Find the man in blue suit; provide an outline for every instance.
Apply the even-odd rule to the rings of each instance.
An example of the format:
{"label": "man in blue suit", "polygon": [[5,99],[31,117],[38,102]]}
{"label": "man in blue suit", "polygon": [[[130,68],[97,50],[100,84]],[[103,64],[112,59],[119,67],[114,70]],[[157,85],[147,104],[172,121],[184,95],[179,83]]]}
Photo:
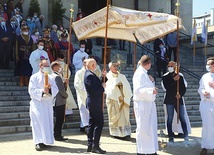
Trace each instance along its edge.
{"label": "man in blue suit", "polygon": [[87,93],[86,105],[89,111],[89,124],[87,136],[88,136],[88,147],[87,152],[91,152],[100,154],[104,154],[107,152],[103,150],[99,147],[100,135],[101,137],[101,135],[104,123],[103,112],[103,100],[104,86],[101,81],[96,75],[94,72],[96,67],[96,61],[93,59],[87,59],[86,62],[86,70],[84,78],[84,83]]}
{"label": "man in blue suit", "polygon": [[6,24],[6,20],[5,19],[0,17],[0,68],[3,69],[7,69],[9,68],[10,56],[11,56],[10,53],[11,53],[10,51],[11,47],[12,31],[10,27]]}

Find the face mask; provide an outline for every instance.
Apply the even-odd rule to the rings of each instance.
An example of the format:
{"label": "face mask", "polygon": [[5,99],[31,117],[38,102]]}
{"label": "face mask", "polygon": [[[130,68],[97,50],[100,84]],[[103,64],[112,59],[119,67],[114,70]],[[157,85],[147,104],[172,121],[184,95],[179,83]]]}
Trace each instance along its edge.
{"label": "face mask", "polygon": [[34,18],[37,18],[37,15],[34,15]]}
{"label": "face mask", "polygon": [[62,26],[60,29],[61,30],[63,30]]}
{"label": "face mask", "polygon": [[15,21],[11,21],[11,24],[15,24]]}
{"label": "face mask", "polygon": [[80,51],[84,52],[85,50],[85,48],[80,48]]}
{"label": "face mask", "polygon": [[28,35],[28,32],[23,32],[24,35]]}
{"label": "face mask", "polygon": [[35,35],[38,36],[39,36],[39,32],[35,32]]}
{"label": "face mask", "polygon": [[67,39],[62,39],[62,42],[67,42]]}
{"label": "face mask", "polygon": [[16,14],[16,17],[19,17],[19,14]]}
{"label": "face mask", "polygon": [[30,20],[32,19],[27,19],[28,22],[32,21]]}
{"label": "face mask", "polygon": [[209,73],[210,71],[211,70],[209,65],[206,65],[206,69]]}
{"label": "face mask", "polygon": [[62,68],[61,67],[58,69],[58,73],[61,73],[62,72]]}
{"label": "face mask", "polygon": [[159,46],[161,50],[162,49],[165,47],[162,45]]}
{"label": "face mask", "polygon": [[2,21],[1,24],[3,26],[5,26],[6,22]]}
{"label": "face mask", "polygon": [[38,46],[39,51],[40,50],[43,50],[44,46]]}
{"label": "face mask", "polygon": [[46,73],[51,74],[51,72],[52,72],[50,67],[43,67],[42,70],[43,73],[48,72]]}
{"label": "face mask", "polygon": [[174,72],[174,68],[172,67],[168,67],[168,69],[169,73],[170,73]]}

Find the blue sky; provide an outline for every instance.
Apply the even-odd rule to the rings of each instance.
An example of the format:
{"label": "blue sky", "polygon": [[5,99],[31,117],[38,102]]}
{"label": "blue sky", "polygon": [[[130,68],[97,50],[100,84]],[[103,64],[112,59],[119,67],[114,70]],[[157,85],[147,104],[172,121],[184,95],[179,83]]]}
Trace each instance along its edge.
{"label": "blue sky", "polygon": [[214,8],[214,0],[193,0],[193,16],[197,16],[206,13],[204,12],[210,13],[211,8]]}

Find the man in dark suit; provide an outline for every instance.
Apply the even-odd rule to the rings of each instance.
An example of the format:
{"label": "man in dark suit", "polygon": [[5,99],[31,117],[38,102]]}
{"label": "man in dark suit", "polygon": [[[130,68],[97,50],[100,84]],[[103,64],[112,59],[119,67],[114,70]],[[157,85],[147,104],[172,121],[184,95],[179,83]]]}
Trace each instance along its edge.
{"label": "man in dark suit", "polygon": [[0,68],[3,69],[8,69],[9,67],[10,58],[11,54],[10,55],[11,46],[12,30],[6,23],[6,20],[5,19],[0,17]]}
{"label": "man in dark suit", "polygon": [[157,57],[156,65],[157,67],[158,77],[161,78],[161,71],[162,71],[164,75],[166,72],[168,60],[168,55],[167,50],[165,46],[165,44],[162,38],[157,38],[154,42],[154,52],[156,53]]}
{"label": "man in dark suit", "polygon": [[68,96],[67,92],[66,94],[66,89],[65,87],[67,82],[63,83],[62,77],[59,74],[61,66],[60,66],[59,62],[54,61],[54,62],[51,63],[51,67],[53,71],[52,75],[55,77],[55,81],[57,86],[59,90],[58,94],[56,95],[54,109],[55,117],[56,119],[54,127],[54,136],[56,141],[64,141],[69,139],[62,136],[62,126],[64,121],[65,113],[65,109],[66,99]]}
{"label": "man in dark suit", "polygon": [[104,123],[103,112],[103,100],[104,86],[100,80],[96,75],[94,72],[96,67],[96,61],[93,59],[87,59],[86,62],[86,70],[84,78],[84,83],[87,93],[86,105],[89,111],[89,118],[88,137],[88,147],[87,152],[91,152],[100,154],[104,154],[107,152],[103,150],[99,147],[100,135],[101,137],[101,135]]}

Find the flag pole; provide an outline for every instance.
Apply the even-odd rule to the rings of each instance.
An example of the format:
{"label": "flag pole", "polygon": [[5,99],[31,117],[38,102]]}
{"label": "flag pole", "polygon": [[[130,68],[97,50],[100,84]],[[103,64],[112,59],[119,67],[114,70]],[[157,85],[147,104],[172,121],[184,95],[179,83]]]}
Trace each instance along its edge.
{"label": "flag pole", "polygon": [[[103,61],[103,71],[106,71],[106,61],[107,47],[107,38],[108,28],[108,24],[109,10],[110,1],[109,0],[105,1],[107,2],[106,5],[106,22],[105,31],[104,46]],[[103,111],[104,109],[104,101],[105,95],[103,92]],[[105,75],[103,78],[103,82],[105,82],[105,77],[106,79]]]}
{"label": "flag pole", "polygon": [[206,22],[206,38],[204,44],[204,57],[205,55],[204,59],[205,58],[204,62],[206,63],[207,57],[207,48],[208,34],[208,22]]}
{"label": "flag pole", "polygon": [[192,34],[193,32],[192,36],[193,48],[193,65],[195,63],[196,49],[196,39],[197,35],[195,31],[197,30],[195,30],[196,28],[196,21],[194,18],[193,30]]}
{"label": "flag pole", "polygon": [[[180,59],[179,49],[180,51],[179,46],[179,18],[177,21],[177,47],[176,60],[177,58],[176,63],[177,61],[176,70],[178,75],[179,75]],[[179,104],[180,99],[178,97],[177,99],[177,125],[179,122],[179,115],[180,111],[179,106],[180,102]],[[180,5],[179,0],[177,0],[177,3],[175,5],[177,6],[176,10],[176,14],[178,18],[179,16],[179,9]],[[181,94],[179,92],[179,80],[177,80],[177,88],[176,92],[177,91],[176,95],[177,95]]]}

